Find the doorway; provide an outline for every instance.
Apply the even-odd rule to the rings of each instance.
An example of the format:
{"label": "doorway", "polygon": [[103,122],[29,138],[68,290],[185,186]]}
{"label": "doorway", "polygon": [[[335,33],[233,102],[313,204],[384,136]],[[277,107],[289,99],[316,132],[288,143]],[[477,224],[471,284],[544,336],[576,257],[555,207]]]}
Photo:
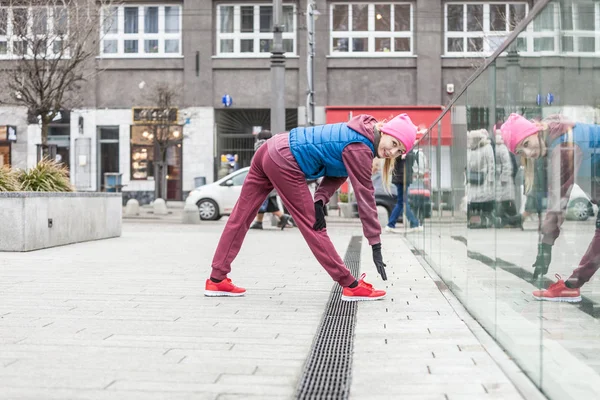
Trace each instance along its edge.
{"label": "doorway", "polygon": [[168,148],[166,160],[167,164],[167,174],[166,178],[167,182],[167,200],[177,201],[181,201],[183,196],[182,195],[182,143],[178,143]]}
{"label": "doorway", "polygon": [[105,191],[105,183],[104,179],[105,173],[120,173],[119,162],[119,126],[102,126],[98,128],[98,187],[100,191]]}

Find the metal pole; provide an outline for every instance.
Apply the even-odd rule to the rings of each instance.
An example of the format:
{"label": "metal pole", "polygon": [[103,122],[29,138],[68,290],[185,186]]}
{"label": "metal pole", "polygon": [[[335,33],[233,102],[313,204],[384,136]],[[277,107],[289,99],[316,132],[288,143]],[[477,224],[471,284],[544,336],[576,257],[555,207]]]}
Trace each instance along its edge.
{"label": "metal pole", "polygon": [[307,52],[307,71],[308,87],[306,107],[306,124],[312,127],[315,123],[314,79],[315,40],[315,10],[316,4],[311,0],[307,4],[307,37],[308,41]]}
{"label": "metal pole", "polygon": [[496,124],[497,120],[496,111],[497,107],[496,92],[496,62],[490,64],[489,75],[489,86],[490,100],[489,107],[488,128],[494,142],[495,144],[495,136],[496,134],[494,128]]}
{"label": "metal pole", "polygon": [[271,54],[271,72],[272,94],[272,101],[270,121],[271,121],[271,131],[275,134],[281,133],[285,131],[285,58],[283,48],[282,34],[283,28],[281,24],[282,8],[282,0],[273,0],[273,42]]}
{"label": "metal pole", "polygon": [[508,85],[508,98],[509,112],[519,112],[519,106],[521,105],[520,98],[521,83],[520,80],[520,63],[519,65],[520,56],[516,47],[516,43],[512,43],[508,49],[506,59],[506,73],[509,78]]}
{"label": "metal pole", "polygon": [[441,147],[442,139],[442,124],[439,120],[438,127],[437,137],[436,152],[436,177],[437,195],[438,217],[441,221],[442,213],[442,189],[441,185],[442,163]]}

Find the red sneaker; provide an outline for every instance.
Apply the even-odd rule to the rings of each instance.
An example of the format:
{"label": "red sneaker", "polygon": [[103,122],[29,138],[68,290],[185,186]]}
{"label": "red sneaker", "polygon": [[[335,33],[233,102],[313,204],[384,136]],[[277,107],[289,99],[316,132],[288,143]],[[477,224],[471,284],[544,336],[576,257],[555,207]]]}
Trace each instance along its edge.
{"label": "red sneaker", "polygon": [[205,289],[205,296],[214,297],[224,296],[235,297],[242,296],[245,294],[246,290],[243,288],[235,286],[228,277],[219,283],[215,283],[209,279],[206,280]]}
{"label": "red sneaker", "polygon": [[366,274],[363,273],[360,277],[358,284],[355,288],[345,287],[343,288],[342,297],[342,301],[363,301],[378,300],[384,298],[386,294],[386,292],[382,290],[375,290],[372,285],[364,281]]}
{"label": "red sneaker", "polygon": [[578,288],[574,289],[566,287],[564,280],[562,280],[560,275],[556,273],[557,282],[549,286],[548,289],[542,290],[538,290],[533,292],[533,297],[537,300],[545,301],[562,302],[579,302],[582,300],[580,294],[580,289]]}

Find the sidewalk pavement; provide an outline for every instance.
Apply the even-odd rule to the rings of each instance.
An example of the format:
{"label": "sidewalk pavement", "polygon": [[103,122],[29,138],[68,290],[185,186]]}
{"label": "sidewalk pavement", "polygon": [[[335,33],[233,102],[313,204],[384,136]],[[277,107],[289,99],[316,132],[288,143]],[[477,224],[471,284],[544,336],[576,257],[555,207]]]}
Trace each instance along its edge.
{"label": "sidewalk pavement", "polygon": [[[125,222],[123,237],[24,253],[2,253],[0,267],[0,399],[289,399],[293,397],[333,284],[315,260],[297,229],[250,231],[230,277],[249,292],[242,298],[204,298],[203,285],[224,221],[192,225]],[[351,399],[521,399],[520,394],[449,303],[400,235],[386,235],[383,242],[389,280],[382,283],[373,266],[369,247],[363,239],[361,268],[370,283],[388,290],[387,300],[359,303],[353,355]],[[359,226],[330,224],[329,232],[342,258],[352,235],[362,234]]]}

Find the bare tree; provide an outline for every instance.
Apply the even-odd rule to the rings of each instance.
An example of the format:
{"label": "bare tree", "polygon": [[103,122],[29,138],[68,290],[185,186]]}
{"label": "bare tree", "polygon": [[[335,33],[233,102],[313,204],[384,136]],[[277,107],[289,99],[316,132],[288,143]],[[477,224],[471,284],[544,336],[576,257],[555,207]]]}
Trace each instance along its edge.
{"label": "bare tree", "polygon": [[151,106],[139,110],[139,115],[133,115],[137,121],[148,123],[144,134],[149,141],[153,142],[155,159],[154,165],[155,185],[155,197],[166,199],[167,195],[167,177],[168,171],[167,158],[169,149],[180,144],[183,137],[182,127],[179,119],[177,107],[181,88],[171,84],[165,83],[160,83],[151,89],[146,100]]}
{"label": "bare tree", "polygon": [[48,126],[61,110],[78,105],[81,87],[83,83],[99,70],[90,62],[98,55],[101,28],[107,21],[111,21],[110,0],[10,0],[2,4],[5,8],[0,9],[0,35],[4,34],[7,38],[5,49],[0,50],[8,60],[1,62],[0,73],[5,81],[6,89],[0,95],[0,104],[20,105],[27,107],[30,120],[38,120],[41,125],[41,148],[47,150]]}

